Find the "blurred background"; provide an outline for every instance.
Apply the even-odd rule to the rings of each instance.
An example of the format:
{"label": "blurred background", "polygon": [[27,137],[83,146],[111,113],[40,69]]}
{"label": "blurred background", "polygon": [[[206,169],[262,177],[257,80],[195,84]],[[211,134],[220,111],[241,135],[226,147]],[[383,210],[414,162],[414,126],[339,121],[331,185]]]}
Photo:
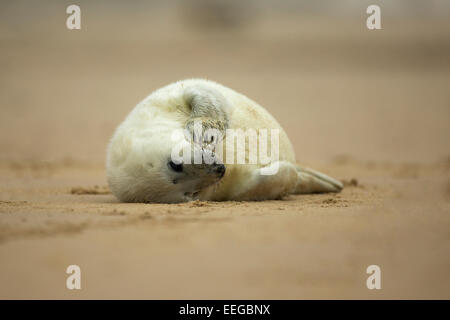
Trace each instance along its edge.
{"label": "blurred background", "polygon": [[[1,1],[0,9],[0,161],[8,163],[59,161],[85,161],[98,165],[103,165],[107,142],[114,129],[137,103],[154,90],[171,82],[185,78],[200,77],[214,80],[243,93],[269,110],[285,128],[295,147],[299,162],[316,163],[343,157],[350,157],[367,161],[433,162],[448,157],[450,114],[450,2],[445,0],[340,1],[266,0],[238,1],[228,0],[156,1],[43,1]],[[81,30],[67,30],[66,25],[66,6],[77,3],[81,8]],[[366,25],[366,8],[371,4],[380,5],[382,30],[367,30]]]}
{"label": "blurred background", "polygon": [[[277,298],[449,298],[450,154],[450,0],[363,0],[279,1],[259,0],[125,1],[1,0],[0,11],[0,298],[209,298]],[[121,204],[108,192],[104,171],[106,146],[115,128],[139,101],[155,90],[174,81],[194,77],[212,79],[248,96],[268,109],[285,128],[295,148],[298,161],[346,182],[342,194],[294,195],[284,201],[163,204]],[[65,289],[67,265],[79,264],[83,271],[83,290],[76,292]],[[366,267],[372,264],[380,265],[383,271],[382,290],[366,290]],[[66,29],[66,8],[73,3],[81,6],[81,30]],[[366,29],[367,9],[372,3],[381,6],[381,30]]]}

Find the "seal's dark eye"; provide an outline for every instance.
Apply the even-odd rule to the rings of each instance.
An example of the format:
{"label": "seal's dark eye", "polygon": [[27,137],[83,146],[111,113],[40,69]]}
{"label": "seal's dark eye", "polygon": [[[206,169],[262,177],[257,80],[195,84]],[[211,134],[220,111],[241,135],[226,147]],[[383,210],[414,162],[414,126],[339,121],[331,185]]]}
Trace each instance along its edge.
{"label": "seal's dark eye", "polygon": [[178,164],[177,164],[172,161],[170,161],[169,164],[170,168],[175,171],[178,172],[182,172],[183,170],[183,165],[182,163]]}

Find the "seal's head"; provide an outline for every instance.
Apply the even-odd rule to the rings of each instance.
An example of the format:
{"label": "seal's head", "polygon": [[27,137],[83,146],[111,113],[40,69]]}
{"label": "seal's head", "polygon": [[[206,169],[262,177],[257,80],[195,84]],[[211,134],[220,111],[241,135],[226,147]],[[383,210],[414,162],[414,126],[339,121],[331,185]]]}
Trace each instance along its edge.
{"label": "seal's head", "polygon": [[[192,147],[191,161],[186,161],[186,157],[178,157],[174,156],[181,148],[185,147],[187,142],[171,138],[173,130],[167,127],[153,128],[153,130],[135,132],[126,130],[126,127],[119,127],[109,145],[107,160],[107,171],[108,181],[111,191],[122,202],[147,202],[174,203],[195,200],[201,191],[216,184],[225,175],[225,166],[215,157],[214,153],[209,152],[208,160],[205,160],[206,151],[199,147]],[[198,155],[200,151],[200,162]],[[154,135],[156,130],[158,134]]]}
{"label": "seal's head", "polygon": [[182,196],[182,200],[187,201],[195,199],[199,193],[206,188],[217,183],[224,175],[226,170],[224,164],[215,162],[211,164],[201,163],[202,164],[189,163],[185,164],[182,162],[177,164],[171,159],[169,159],[168,164],[169,172],[168,174],[171,178],[175,188],[178,196]]}

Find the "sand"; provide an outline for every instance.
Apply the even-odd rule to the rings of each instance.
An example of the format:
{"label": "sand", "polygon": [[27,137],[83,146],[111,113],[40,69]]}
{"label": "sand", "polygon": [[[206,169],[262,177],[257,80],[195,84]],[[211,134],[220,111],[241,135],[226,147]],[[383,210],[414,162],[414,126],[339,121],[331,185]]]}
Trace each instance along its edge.
{"label": "sand", "polygon": [[[194,27],[180,25],[177,14],[164,12],[143,20],[143,13],[85,10],[82,31],[66,31],[58,12],[65,10],[54,5],[47,19],[25,21],[20,7],[10,6],[1,20],[0,134],[0,298],[60,298],[215,299],[394,298],[450,298],[450,123],[450,29],[447,21],[386,21],[382,33],[369,33],[357,17],[350,19],[303,19],[287,16],[256,20],[242,28],[243,32],[217,30],[204,33]],[[104,159],[109,136],[131,108],[151,91],[170,82],[189,77],[207,77],[234,88],[264,105],[284,126],[296,150],[298,161],[346,182],[342,194],[294,195],[279,201],[249,202],[194,202],[179,204],[121,204],[109,193],[105,178]],[[81,266],[82,290],[66,289],[66,267],[73,264]],[[366,268],[374,264],[382,268],[382,290],[368,290]]]}

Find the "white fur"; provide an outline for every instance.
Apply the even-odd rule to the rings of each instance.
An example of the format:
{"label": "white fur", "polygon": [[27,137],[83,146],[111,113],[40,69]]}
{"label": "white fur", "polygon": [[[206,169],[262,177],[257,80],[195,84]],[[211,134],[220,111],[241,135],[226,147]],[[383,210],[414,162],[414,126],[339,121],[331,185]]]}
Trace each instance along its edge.
{"label": "white fur", "polygon": [[[189,101],[196,92],[211,92],[212,97],[199,97],[200,103],[220,104],[228,119],[228,128],[255,129],[280,129],[279,146],[278,174],[271,176],[260,175],[262,165],[236,164],[227,164],[225,176],[218,183],[200,190],[195,197],[202,200],[253,200],[278,199],[288,194],[298,192],[339,191],[342,187],[341,183],[333,180],[334,185],[327,180],[328,176],[307,176],[311,179],[322,179],[326,185],[318,189],[304,187],[300,178],[308,173],[297,167],[294,151],[286,134],[279,124],[265,109],[245,96],[214,82],[201,79],[191,79],[173,83],[154,92],[139,103],[116,130],[110,142],[107,153],[107,175],[110,189],[119,200],[129,202],[164,202],[171,203],[192,200],[193,196],[185,191],[190,188],[188,183],[182,184],[173,184],[174,173],[167,166],[172,148],[177,141],[171,141],[173,130],[184,129],[190,115]],[[214,92],[220,92],[220,97],[216,98]]]}

